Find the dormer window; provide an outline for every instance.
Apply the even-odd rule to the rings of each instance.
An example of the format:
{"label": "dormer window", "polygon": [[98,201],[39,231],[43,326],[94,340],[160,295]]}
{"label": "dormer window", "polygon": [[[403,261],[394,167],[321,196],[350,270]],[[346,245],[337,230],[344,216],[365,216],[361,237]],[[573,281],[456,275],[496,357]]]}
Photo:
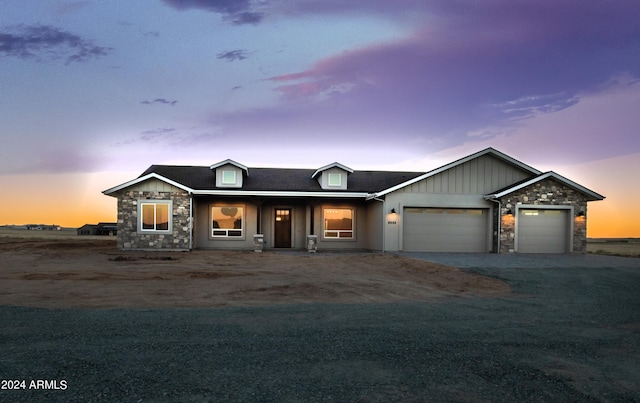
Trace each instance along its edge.
{"label": "dormer window", "polygon": [[236,183],[236,171],[228,170],[223,170],[222,173],[222,184],[227,185],[235,185]]}
{"label": "dormer window", "polygon": [[313,173],[312,178],[317,179],[322,189],[339,190],[347,190],[347,177],[354,172],[352,169],[336,162],[320,168]]}
{"label": "dormer window", "polygon": [[232,160],[226,160],[209,166],[211,170],[215,171],[216,187],[227,188],[242,188],[243,184],[243,178],[249,176],[248,168]]}
{"label": "dormer window", "polygon": [[340,173],[328,173],[328,186],[336,187],[340,187],[342,184],[342,174]]}

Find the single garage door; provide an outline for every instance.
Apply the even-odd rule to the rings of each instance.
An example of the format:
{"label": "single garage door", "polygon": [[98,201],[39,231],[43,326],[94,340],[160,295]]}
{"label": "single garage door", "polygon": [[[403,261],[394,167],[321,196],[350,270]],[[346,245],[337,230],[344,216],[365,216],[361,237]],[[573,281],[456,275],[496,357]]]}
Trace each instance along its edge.
{"label": "single garage door", "polygon": [[569,227],[569,210],[539,209],[520,209],[518,212],[518,242],[517,251],[523,253],[564,253],[568,252]]}
{"label": "single garage door", "polygon": [[487,239],[488,233],[488,209],[472,209],[416,208],[405,208],[403,219],[403,251],[443,252],[488,252]]}

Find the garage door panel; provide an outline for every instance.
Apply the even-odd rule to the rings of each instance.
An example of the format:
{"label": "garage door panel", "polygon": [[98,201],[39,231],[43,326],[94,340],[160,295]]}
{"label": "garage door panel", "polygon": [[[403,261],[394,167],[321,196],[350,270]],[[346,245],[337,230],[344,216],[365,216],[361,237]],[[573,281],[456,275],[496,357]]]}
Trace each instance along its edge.
{"label": "garage door panel", "polygon": [[430,208],[406,208],[404,212],[403,227],[403,251],[449,252],[487,252],[488,214],[488,209],[452,209]]}
{"label": "garage door panel", "polygon": [[564,253],[568,252],[569,228],[569,211],[564,209],[521,209],[518,213],[518,252],[525,253]]}

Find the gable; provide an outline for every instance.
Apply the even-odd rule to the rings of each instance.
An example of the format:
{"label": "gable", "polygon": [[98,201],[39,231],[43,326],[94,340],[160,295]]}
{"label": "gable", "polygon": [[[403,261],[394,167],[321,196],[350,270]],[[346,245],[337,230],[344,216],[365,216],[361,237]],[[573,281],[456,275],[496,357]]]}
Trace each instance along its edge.
{"label": "gable", "polygon": [[243,185],[243,170],[239,167],[233,164],[225,164],[215,168],[215,172],[216,180],[215,186],[219,188],[241,188]]}
{"label": "gable", "polygon": [[127,191],[157,192],[178,192],[182,190],[160,179],[151,178],[144,181],[137,183],[126,188]]}
{"label": "gable", "polygon": [[490,154],[485,154],[478,157],[462,163],[409,185],[399,190],[400,192],[419,193],[485,194],[497,189],[505,187],[530,177],[531,172],[505,161]]}

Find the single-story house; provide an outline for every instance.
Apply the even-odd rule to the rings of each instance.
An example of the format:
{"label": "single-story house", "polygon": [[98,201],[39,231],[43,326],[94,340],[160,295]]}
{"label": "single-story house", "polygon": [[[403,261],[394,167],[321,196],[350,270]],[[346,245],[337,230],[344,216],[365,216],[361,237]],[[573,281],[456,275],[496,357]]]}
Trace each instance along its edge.
{"label": "single-story house", "polygon": [[221,161],[210,166],[182,166],[152,165],[138,177],[102,192],[118,199],[117,244],[121,249],[224,249],[257,250],[276,248],[336,250],[552,253],[586,252],[587,203],[604,197],[554,172],[542,172],[492,148],[488,148],[427,172],[357,171],[337,162],[316,169],[250,168],[232,160]]}
{"label": "single-story house", "polygon": [[97,224],[86,224],[81,227],[77,229],[77,235],[103,235],[108,236],[117,235],[117,223],[105,222],[100,222]]}

